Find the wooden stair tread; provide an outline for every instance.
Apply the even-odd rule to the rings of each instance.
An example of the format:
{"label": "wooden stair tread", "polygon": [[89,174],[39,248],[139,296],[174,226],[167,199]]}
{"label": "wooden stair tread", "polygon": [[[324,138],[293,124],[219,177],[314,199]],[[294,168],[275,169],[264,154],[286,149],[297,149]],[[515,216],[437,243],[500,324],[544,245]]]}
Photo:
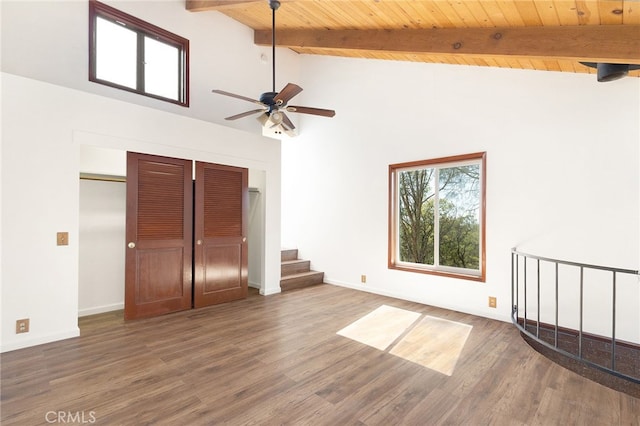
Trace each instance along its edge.
{"label": "wooden stair tread", "polygon": [[310,260],[294,259],[296,260],[291,260],[281,261],[281,276],[289,276],[295,274],[311,271],[310,264]]}
{"label": "wooden stair tread", "polygon": [[281,264],[286,265],[298,263],[309,262],[308,260],[300,259],[296,259],[294,260],[285,260],[281,261]]}
{"label": "wooden stair tread", "polygon": [[281,277],[281,281],[285,280],[298,278],[316,275],[320,274],[324,274],[324,272],[314,271],[313,270],[309,271],[286,275]]}

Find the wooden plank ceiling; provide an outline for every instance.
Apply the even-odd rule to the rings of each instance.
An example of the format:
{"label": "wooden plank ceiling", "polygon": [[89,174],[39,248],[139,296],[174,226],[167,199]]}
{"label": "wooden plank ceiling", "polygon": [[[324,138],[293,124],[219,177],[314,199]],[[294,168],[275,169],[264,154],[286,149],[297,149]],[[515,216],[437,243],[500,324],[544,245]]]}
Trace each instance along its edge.
{"label": "wooden plank ceiling", "polygon": [[[352,0],[323,1],[317,0],[281,0],[282,4],[276,13],[276,44],[302,54],[310,54],[394,60],[556,71],[595,74],[595,69],[582,65],[579,61],[640,64],[640,0],[434,0],[430,1]],[[186,9],[194,12],[216,10],[253,29],[256,44],[271,45],[271,12],[268,0],[186,0]],[[629,72],[630,76],[640,77],[640,70]]]}

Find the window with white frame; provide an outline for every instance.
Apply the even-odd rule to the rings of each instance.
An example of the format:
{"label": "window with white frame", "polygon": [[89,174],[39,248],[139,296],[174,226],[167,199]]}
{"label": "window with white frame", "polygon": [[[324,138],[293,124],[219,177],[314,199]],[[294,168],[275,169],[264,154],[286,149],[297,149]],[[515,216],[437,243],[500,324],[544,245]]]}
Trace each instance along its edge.
{"label": "window with white frame", "polygon": [[188,107],[188,63],[189,41],[181,37],[97,1],[91,0],[89,4],[89,27],[90,41],[89,45],[90,69],[89,77],[91,81]]}
{"label": "window with white frame", "polygon": [[389,268],[469,279],[479,281],[485,281],[485,174],[486,152],[389,165]]}

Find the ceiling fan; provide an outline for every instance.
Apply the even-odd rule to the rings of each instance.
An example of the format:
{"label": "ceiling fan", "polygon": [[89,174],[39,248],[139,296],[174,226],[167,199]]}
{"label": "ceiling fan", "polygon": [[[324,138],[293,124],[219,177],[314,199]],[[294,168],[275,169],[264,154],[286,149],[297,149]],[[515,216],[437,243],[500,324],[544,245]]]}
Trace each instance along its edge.
{"label": "ceiling fan", "polygon": [[[280,1],[276,0],[269,0],[269,5],[272,11],[272,91],[261,94],[258,100],[221,90],[215,89],[211,92],[258,104],[259,108],[224,118],[227,120],[234,120],[249,116],[258,113],[262,113],[257,119],[264,127],[272,129],[278,134],[285,133],[293,137],[293,131],[295,127],[285,112],[290,112],[314,115],[328,117],[332,117],[336,114],[334,110],[300,106],[294,106],[288,105],[289,101],[303,90],[300,86],[289,82],[280,92],[275,92],[275,14],[280,5]],[[232,3],[244,3],[248,0],[240,0],[236,2],[226,2],[227,4]]]}

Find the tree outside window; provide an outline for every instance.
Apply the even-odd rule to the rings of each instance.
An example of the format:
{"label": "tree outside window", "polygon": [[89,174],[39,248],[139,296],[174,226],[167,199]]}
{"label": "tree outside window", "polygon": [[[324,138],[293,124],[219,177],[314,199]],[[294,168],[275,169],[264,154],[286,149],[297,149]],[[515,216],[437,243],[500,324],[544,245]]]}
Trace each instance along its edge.
{"label": "tree outside window", "polygon": [[390,237],[389,268],[451,276],[484,281],[484,176],[485,153],[390,165]]}

